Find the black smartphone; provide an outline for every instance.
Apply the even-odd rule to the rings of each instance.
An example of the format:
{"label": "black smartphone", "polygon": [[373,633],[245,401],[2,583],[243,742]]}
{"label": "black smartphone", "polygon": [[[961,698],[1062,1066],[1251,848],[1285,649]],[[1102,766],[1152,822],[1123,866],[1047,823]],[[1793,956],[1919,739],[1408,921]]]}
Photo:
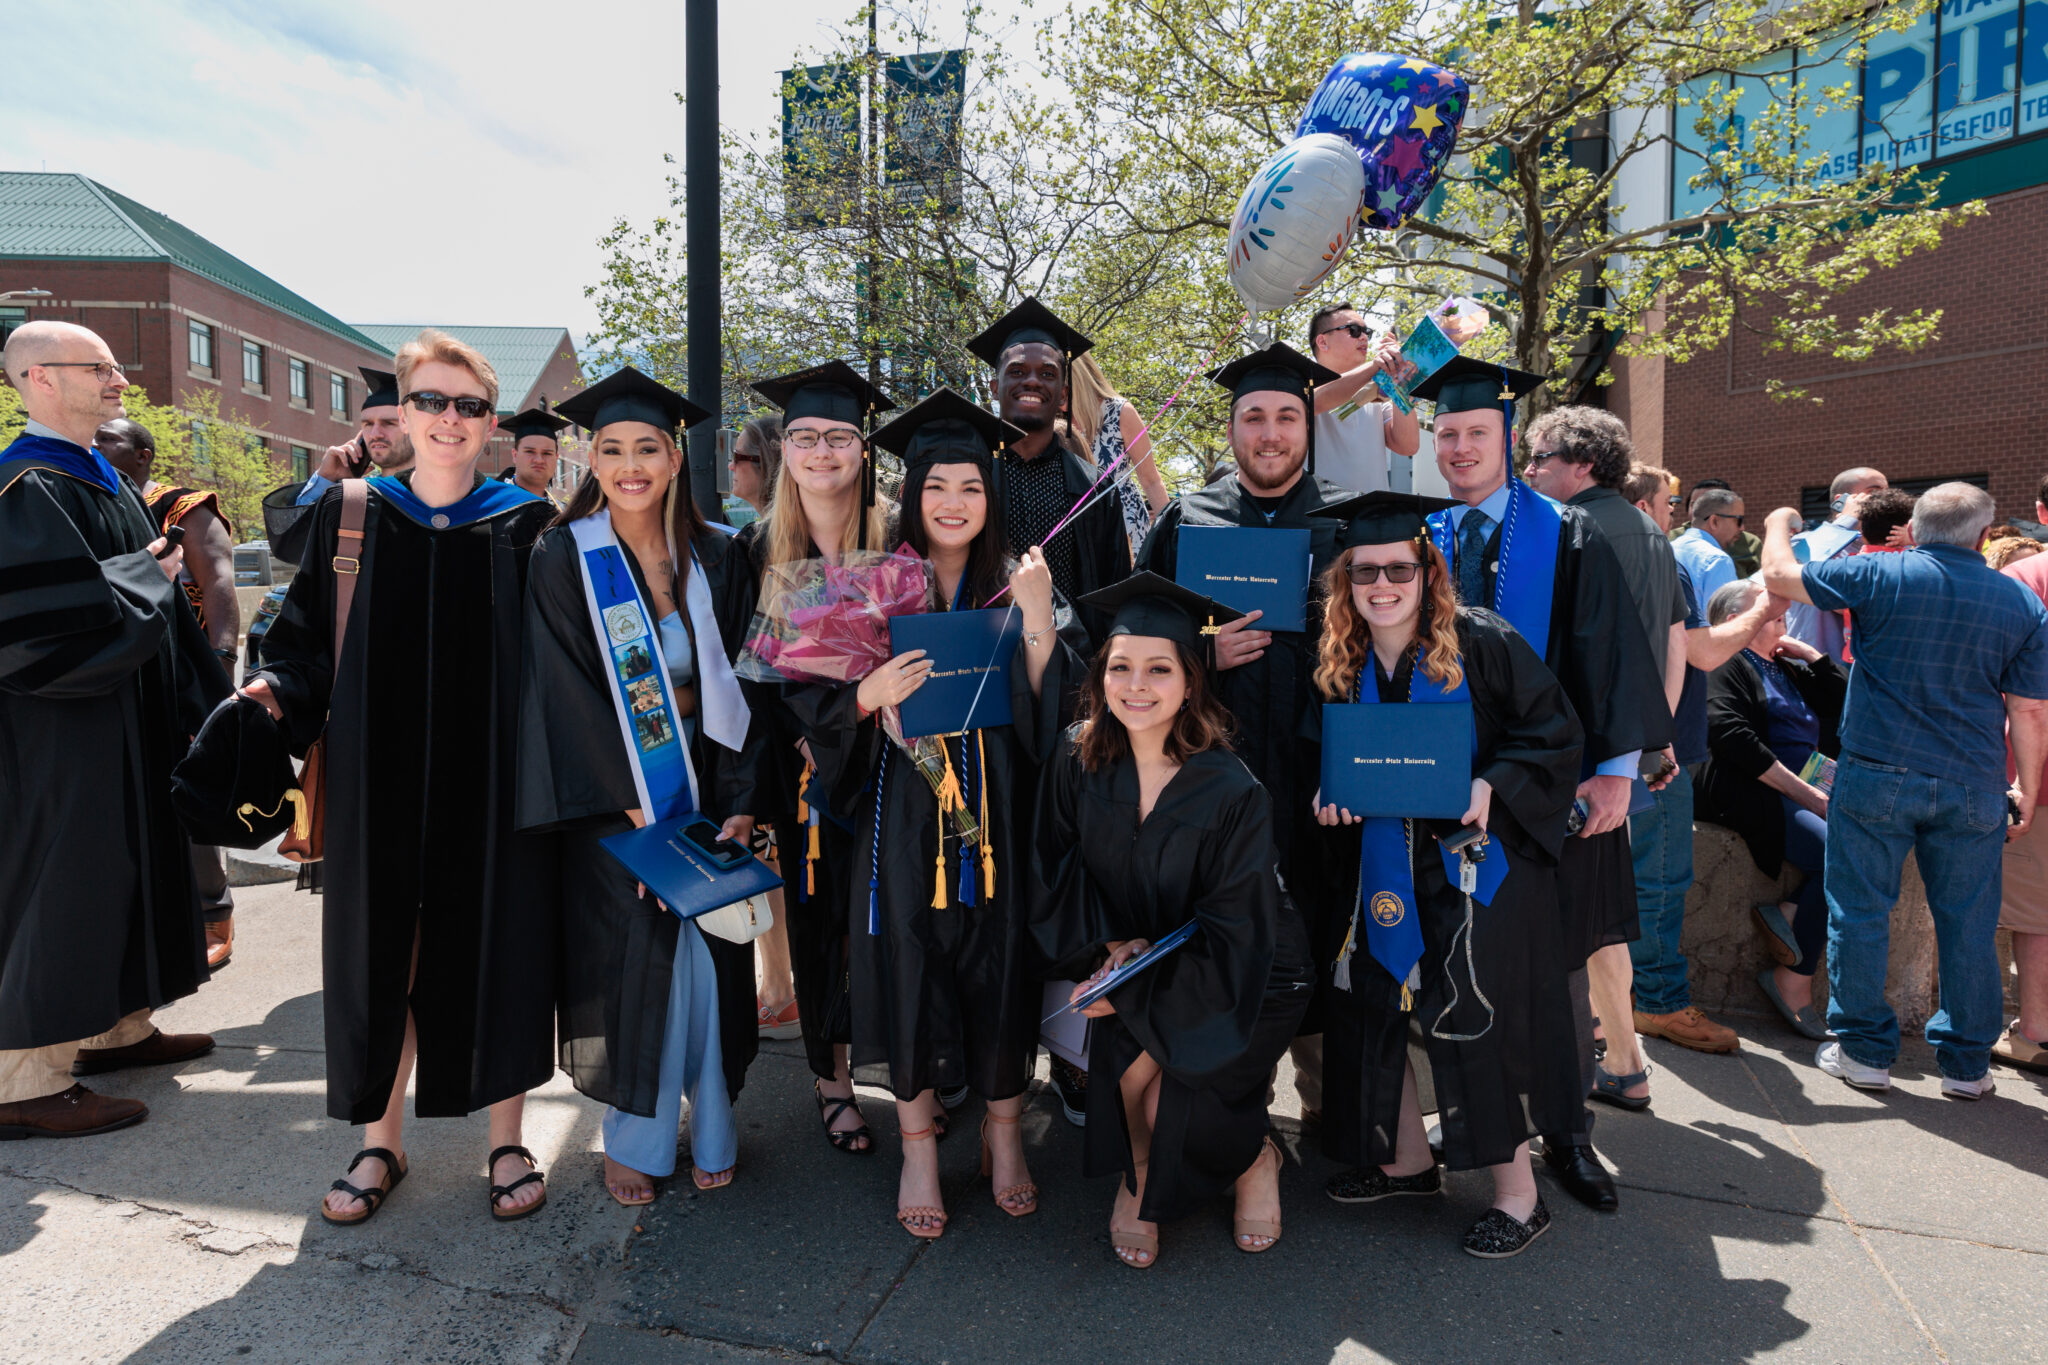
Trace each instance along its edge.
{"label": "black smartphone", "polygon": [[1447,836],[1438,836],[1444,850],[1455,853],[1478,843],[1486,838],[1486,832],[1477,825],[1462,825],[1459,830]]}
{"label": "black smartphone", "polygon": [[2020,808],[2015,797],[2008,793],[2006,798],[2007,816],[2007,824],[2009,828],[2020,823]]}
{"label": "black smartphone", "polygon": [[358,436],[352,444],[356,447],[356,455],[349,460],[349,470],[351,477],[361,477],[371,461],[365,438]]}
{"label": "black smartphone", "polygon": [[720,869],[729,869],[747,861],[751,855],[745,847],[734,841],[720,837],[720,827],[704,817],[698,817],[683,826],[679,832],[692,846],[709,856]]}
{"label": "black smartphone", "polygon": [[185,536],[185,528],[181,525],[173,525],[164,532],[163,538],[165,542],[163,549],[156,554],[155,558],[159,560],[165,559],[178,549]]}

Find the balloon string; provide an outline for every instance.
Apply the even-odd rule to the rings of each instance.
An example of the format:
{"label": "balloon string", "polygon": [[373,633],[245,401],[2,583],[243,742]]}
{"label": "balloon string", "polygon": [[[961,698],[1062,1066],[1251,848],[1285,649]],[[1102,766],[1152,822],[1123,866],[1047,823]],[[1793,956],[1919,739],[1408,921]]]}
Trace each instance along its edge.
{"label": "balloon string", "polygon": [[[1043,538],[1039,548],[1049,544],[1090,506],[1119,487],[1120,468],[1134,478],[1135,466],[1130,459],[1130,449],[1148,438],[1157,424],[1176,404],[1190,383],[1205,375],[1217,354],[1237,337],[1251,319],[1251,312],[1247,309],[1196,367],[1187,375],[1131,441],[1127,442],[1118,459],[1106,465],[1089,488]],[[983,608],[993,605],[1011,590],[1007,584],[983,604]]]}

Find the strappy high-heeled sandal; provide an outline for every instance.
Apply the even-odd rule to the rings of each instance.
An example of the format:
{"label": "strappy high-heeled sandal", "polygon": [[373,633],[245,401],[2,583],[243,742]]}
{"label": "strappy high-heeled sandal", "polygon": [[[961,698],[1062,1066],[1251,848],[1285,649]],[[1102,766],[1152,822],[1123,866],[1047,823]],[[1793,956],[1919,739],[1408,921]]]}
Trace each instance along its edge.
{"label": "strappy high-heeled sandal", "polygon": [[[1156,1264],[1158,1259],[1158,1236],[1116,1226],[1113,1207],[1110,1234],[1112,1247],[1120,1263],[1135,1269],[1146,1269]],[[1134,1162],[1140,1188],[1149,1162]],[[1142,1261],[1132,1260],[1125,1252],[1144,1254],[1149,1259]],[[1135,1196],[1142,1208],[1142,1192]],[[1119,1194],[1124,1189],[1124,1183],[1120,1181],[1118,1186]]]}
{"label": "strappy high-heeled sandal", "polygon": [[[1281,1239],[1282,1222],[1239,1218],[1233,1215],[1232,1245],[1242,1253],[1257,1254],[1267,1251]],[[1284,1167],[1284,1158],[1268,1135],[1258,1159],[1262,1161],[1267,1151],[1271,1151],[1275,1158],[1276,1172]],[[1248,1246],[1241,1239],[1247,1236],[1269,1238],[1264,1245]]]}
{"label": "strappy high-heeled sandal", "polygon": [[[498,1160],[508,1155],[516,1155],[525,1161],[530,1168],[528,1173],[505,1185],[489,1183],[488,1204],[493,1219],[501,1222],[514,1221],[528,1217],[542,1209],[547,1201],[544,1173],[538,1169],[537,1162],[529,1150],[520,1145],[505,1145],[493,1150],[487,1160],[487,1183]],[[506,1210],[499,1207],[498,1200],[512,1194],[529,1183],[542,1183],[543,1190],[541,1198],[530,1204]]]}
{"label": "strappy high-heeled sandal", "polygon": [[[871,1155],[876,1148],[872,1132],[864,1122],[856,1128],[847,1130],[835,1130],[832,1126],[839,1116],[849,1108],[860,1116],[856,1095],[850,1093],[847,1097],[828,1097],[823,1095],[820,1081],[814,1080],[814,1093],[828,1143],[836,1150],[854,1155]],[[868,1144],[863,1147],[852,1144],[865,1138]]]}
{"label": "strappy high-heeled sandal", "polygon": [[323,1197],[320,1207],[321,1216],[328,1223],[339,1226],[351,1226],[365,1223],[380,1210],[384,1201],[405,1177],[407,1168],[402,1159],[383,1147],[360,1150],[351,1160],[345,1174],[351,1174],[364,1160],[374,1158],[384,1163],[386,1170],[384,1181],[377,1187],[363,1188],[350,1183],[345,1177],[334,1181],[330,1187],[330,1191],[341,1191],[360,1201],[363,1206],[359,1211],[337,1214],[329,1209]]}
{"label": "strappy high-heeled sandal", "polygon": [[[1013,1218],[1027,1216],[1035,1212],[1038,1205],[1038,1187],[1032,1181],[1027,1181],[994,1191],[994,1200],[1000,1209]],[[988,1137],[988,1125],[992,1122],[1005,1125],[1015,1125],[1021,1122],[1021,1116],[1005,1118],[991,1111],[985,1114],[981,1127],[981,1175],[986,1178],[993,1176],[993,1153]],[[1014,1198],[1020,1202],[1014,1207],[1011,1202]]]}
{"label": "strappy high-heeled sandal", "polygon": [[[898,1207],[896,1219],[910,1235],[921,1240],[937,1240],[944,1232],[949,1217],[943,1208],[930,1206]],[[934,1130],[929,1125],[926,1129],[902,1132],[899,1139],[903,1142],[934,1138]]]}

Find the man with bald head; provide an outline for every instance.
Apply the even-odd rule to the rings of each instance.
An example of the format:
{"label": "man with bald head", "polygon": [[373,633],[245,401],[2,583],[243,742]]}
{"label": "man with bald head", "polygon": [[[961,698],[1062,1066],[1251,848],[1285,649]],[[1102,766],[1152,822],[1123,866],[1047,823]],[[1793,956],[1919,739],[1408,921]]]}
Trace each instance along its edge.
{"label": "man with bald head", "polygon": [[[1805,563],[1821,563],[1858,554],[1862,550],[1861,519],[1864,501],[1870,494],[1888,490],[1887,476],[1874,468],[1858,467],[1837,473],[1830,486],[1830,519],[1794,538],[1796,545],[1804,544]],[[1844,664],[1846,640],[1843,613],[1824,610],[1805,602],[1793,602],[1786,614],[1786,634],[1830,656],[1837,664]]]}
{"label": "man with bald head", "polygon": [[[211,648],[231,677],[235,669],[240,626],[234,574],[232,528],[213,492],[161,484],[152,477],[157,452],[155,435],[125,416],[100,425],[94,446],[120,472],[136,483],[157,527],[167,536],[173,526],[183,527],[184,569],[178,581]],[[201,896],[206,927],[208,968],[217,969],[229,964],[233,945],[232,898],[221,848],[193,845],[193,866]]]}
{"label": "man with bald head", "polygon": [[71,324],[38,321],[13,332],[0,359],[31,420],[0,458],[0,1138],[84,1136],[126,1127],[147,1117],[143,1103],[99,1095],[72,1081],[73,1075],[189,1060],[213,1049],[207,1035],[165,1036],[149,1022],[152,1009],[194,991],[206,977],[204,941],[188,843],[170,805],[170,772],[209,707],[229,690],[176,586],[184,555],[159,534],[137,492],[93,446],[98,427],[121,415],[125,376],[101,337]]}

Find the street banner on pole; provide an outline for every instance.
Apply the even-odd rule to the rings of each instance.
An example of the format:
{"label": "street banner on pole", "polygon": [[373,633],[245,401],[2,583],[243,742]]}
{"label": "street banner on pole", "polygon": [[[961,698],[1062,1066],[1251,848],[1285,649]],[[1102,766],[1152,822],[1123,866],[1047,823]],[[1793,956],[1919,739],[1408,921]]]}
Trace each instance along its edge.
{"label": "street banner on pole", "polygon": [[860,207],[862,105],[859,68],[849,63],[784,71],[782,122],[784,190],[784,225],[792,231],[849,225],[857,218]]}
{"label": "street banner on pole", "polygon": [[960,130],[963,115],[966,52],[954,50],[892,57],[885,65],[885,179],[890,192],[905,207],[946,212],[957,211],[961,203]]}

